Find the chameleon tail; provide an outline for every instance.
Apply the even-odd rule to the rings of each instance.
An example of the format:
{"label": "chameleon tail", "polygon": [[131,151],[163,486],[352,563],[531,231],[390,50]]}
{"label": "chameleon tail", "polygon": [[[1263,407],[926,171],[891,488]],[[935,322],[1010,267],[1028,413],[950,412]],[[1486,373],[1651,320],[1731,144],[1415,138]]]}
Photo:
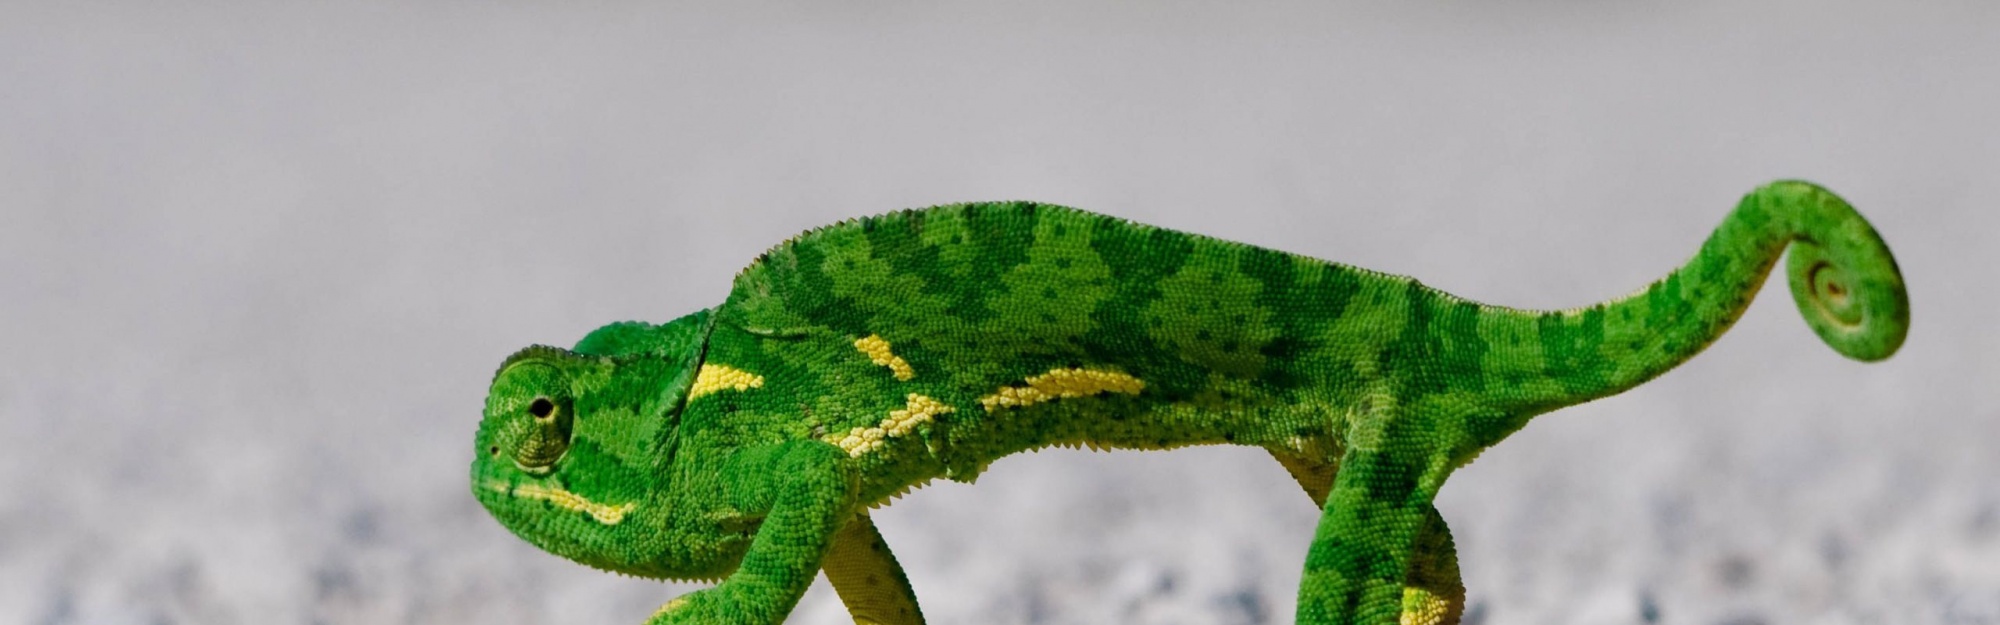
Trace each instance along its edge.
{"label": "chameleon tail", "polygon": [[1890,251],[1871,226],[1848,203],[1822,187],[1804,181],[1778,181],[1748,193],[1688,263],[1633,295],[1579,309],[1543,312],[1505,310],[1520,327],[1516,337],[1538,336],[1539,358],[1501,358],[1502,376],[1523,382],[1499,393],[1514,396],[1516,406],[1536,413],[1617,393],[1656,377],[1698,353],[1715,340],[1741,316],[1782,252],[1790,248],[1787,270],[1793,297],[1808,325],[1834,350],[1855,360],[1874,361],[1890,357],[1904,341],[1910,318],[1903,280]]}

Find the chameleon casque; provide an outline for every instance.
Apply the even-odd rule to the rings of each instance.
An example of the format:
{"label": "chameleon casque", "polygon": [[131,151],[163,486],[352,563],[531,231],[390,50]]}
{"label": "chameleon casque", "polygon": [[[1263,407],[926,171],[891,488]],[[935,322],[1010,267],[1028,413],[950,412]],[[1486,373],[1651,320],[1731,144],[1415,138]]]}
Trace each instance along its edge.
{"label": "chameleon casque", "polygon": [[1582,308],[1543,311],[1481,305],[1400,277],[1052,205],[1014,202],[948,205],[846,221],[780,243],[738,274],[724,303],[662,324],[620,321],[592,331],[571,349],[532,346],[505,359],[495,376],[477,435],[471,477],[474,495],[506,528],[547,551],[598,568],[651,578],[721,580],[665,604],[648,622],[779,624],[822,570],[857,623],[910,624],[923,621],[907,579],[868,516],[869,509],[938,477],[969,482],[1000,456],[1047,446],[1150,449],[1225,443],[1266,448],[1323,511],[1305,561],[1296,617],[1299,623],[1456,623],[1465,598],[1450,532],[1431,502],[1449,474],[1541,413],[1615,394],[1657,376],[1703,350],[1738,318],[1786,249],[1791,292],[1808,325],[1837,352],[1865,362],[1889,357],[1907,334],[1908,304],[1899,269],[1874,229],[1842,199],[1814,184],[1781,180],[1748,193],[1687,264],[1631,295]]}

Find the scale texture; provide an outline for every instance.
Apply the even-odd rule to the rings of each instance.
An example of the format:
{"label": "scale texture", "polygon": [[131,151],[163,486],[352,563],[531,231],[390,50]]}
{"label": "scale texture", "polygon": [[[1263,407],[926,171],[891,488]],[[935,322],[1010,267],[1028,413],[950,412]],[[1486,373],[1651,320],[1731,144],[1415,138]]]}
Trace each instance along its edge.
{"label": "scale texture", "polygon": [[919,623],[923,618],[906,579],[866,511],[936,478],[970,482],[998,457],[1047,446],[1150,449],[1212,444],[1261,446],[1289,471],[1323,512],[1304,563],[1296,620],[1301,623],[1457,623],[1466,600],[1450,532],[1431,503],[1447,476],[1542,413],[1621,392],[1669,370],[1707,347],[1739,317],[1782,254],[1798,310],[1827,344],[1848,357],[1871,362],[1894,354],[1908,330],[1908,303],[1894,259],[1872,228],[1844,200],[1810,183],[1784,180],[1749,193],[1686,265],[1637,292],[1598,305],[1559,311],[1522,310],[1467,301],[1405,278],[1040,203],[982,203],[941,206],[843,222],[783,242],[741,271],[724,303],[662,324],[623,321],[598,328],[569,349],[535,345],[505,360],[494,379],[474,448],[472,491],[503,525],[547,551],[599,568],[646,577],[721,581],[665,604],[651,623],[779,623],[822,570],[858,623]]}

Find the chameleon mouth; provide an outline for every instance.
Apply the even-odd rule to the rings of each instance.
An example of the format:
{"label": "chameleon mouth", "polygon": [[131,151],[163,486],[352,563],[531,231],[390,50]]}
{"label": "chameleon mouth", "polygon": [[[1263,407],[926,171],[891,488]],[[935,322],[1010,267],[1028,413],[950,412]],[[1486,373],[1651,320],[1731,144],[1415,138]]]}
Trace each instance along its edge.
{"label": "chameleon mouth", "polygon": [[635,508],[635,504],[628,502],[616,506],[594,502],[585,497],[560,488],[528,484],[511,484],[497,480],[490,480],[484,485],[488,490],[523,499],[549,502],[560,508],[587,513],[593,520],[605,525],[617,525]]}

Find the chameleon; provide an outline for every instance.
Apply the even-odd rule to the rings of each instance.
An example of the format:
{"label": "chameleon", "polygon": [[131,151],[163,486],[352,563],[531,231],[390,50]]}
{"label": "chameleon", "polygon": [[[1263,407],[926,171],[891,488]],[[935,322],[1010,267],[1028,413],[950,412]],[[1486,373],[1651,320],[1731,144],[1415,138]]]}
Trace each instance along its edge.
{"label": "chameleon", "polygon": [[1450,530],[1432,503],[1447,477],[1538,415],[1633,388],[1695,356],[1739,319],[1782,254],[1793,298],[1809,327],[1836,352],[1859,361],[1879,361],[1898,351],[1910,323],[1906,290],[1891,252],[1870,224],[1843,199],[1813,183],[1786,180],[1763,185],[1744,196],[1688,262],[1634,293],[1578,309],[1528,310],[1476,303],[1402,277],[1049,204],[1006,202],[953,204],[853,219],[803,233],[768,250],[737,275],[723,303],[662,323],[622,321],[592,330],[571,348],[534,345],[505,358],[493,378],[476,437],[470,482],[476,499],[508,530],[546,551],[595,568],[649,578],[718,582],[668,601],[647,623],[775,624],[784,621],[816,575],[823,573],[856,623],[905,625],[924,622],[907,578],[868,512],[937,478],[971,483],[996,458],[1035,448],[1156,449],[1228,443],[1266,448],[1322,511],[1303,564],[1295,622],[1306,624],[1451,624],[1463,615],[1466,595]]}

